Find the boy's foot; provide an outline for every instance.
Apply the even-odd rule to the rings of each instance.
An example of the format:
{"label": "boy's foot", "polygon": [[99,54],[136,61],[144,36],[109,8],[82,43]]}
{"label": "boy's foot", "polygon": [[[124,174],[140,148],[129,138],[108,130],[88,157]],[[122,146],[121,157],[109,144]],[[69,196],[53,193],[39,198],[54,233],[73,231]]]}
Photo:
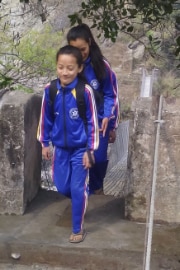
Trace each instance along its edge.
{"label": "boy's foot", "polygon": [[70,236],[69,241],[71,243],[78,243],[82,242],[85,238],[87,234],[86,230],[84,228],[83,230],[76,234],[72,233]]}

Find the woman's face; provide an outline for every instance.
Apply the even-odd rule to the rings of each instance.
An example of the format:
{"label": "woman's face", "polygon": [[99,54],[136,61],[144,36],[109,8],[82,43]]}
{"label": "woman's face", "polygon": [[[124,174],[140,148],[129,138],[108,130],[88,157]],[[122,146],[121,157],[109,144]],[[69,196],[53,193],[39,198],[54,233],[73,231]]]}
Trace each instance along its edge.
{"label": "woman's face", "polygon": [[90,50],[90,41],[89,43],[84,40],[85,39],[78,38],[75,40],[71,40],[69,43],[69,45],[71,45],[78,48],[81,52],[83,59],[84,62],[89,56]]}
{"label": "woman's face", "polygon": [[69,54],[61,54],[63,55],[59,55],[57,62],[57,74],[60,80],[61,84],[63,87],[71,83],[77,76],[79,72],[81,72],[83,67],[81,66],[80,68],[77,62],[77,60],[73,55]]}

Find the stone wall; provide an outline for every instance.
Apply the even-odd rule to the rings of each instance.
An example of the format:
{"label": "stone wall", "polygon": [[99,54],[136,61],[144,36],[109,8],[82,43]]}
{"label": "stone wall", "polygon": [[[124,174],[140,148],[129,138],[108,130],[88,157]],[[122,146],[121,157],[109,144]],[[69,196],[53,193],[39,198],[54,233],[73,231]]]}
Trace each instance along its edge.
{"label": "stone wall", "polygon": [[41,148],[39,143],[37,142],[36,137],[37,128],[39,117],[41,100],[40,96],[17,91],[8,92],[1,98],[0,103],[0,162],[0,214],[23,214],[26,208],[26,205],[34,198],[38,191],[40,185],[41,175]]}
{"label": "stone wall", "polygon": [[[149,211],[153,173],[154,154],[157,123],[153,122],[157,119],[158,100],[154,98],[140,98],[133,104],[132,108],[134,112],[133,127],[131,131],[129,150],[129,164],[131,172],[131,178],[133,182],[133,192],[126,198],[126,216],[133,220],[145,222]],[[158,161],[157,177],[156,181],[155,206],[154,218],[155,222],[180,223],[180,171],[179,163],[180,157],[180,114],[179,110],[180,106],[180,99],[163,99],[162,118],[165,122],[161,125],[160,132],[160,137]]]}
{"label": "stone wall", "polygon": [[162,125],[160,136],[159,157],[158,176],[157,180],[158,184],[157,186],[156,205],[156,219],[164,220],[168,222],[176,222],[180,223],[180,99],[168,98],[164,100],[163,107],[162,118],[165,122]]}

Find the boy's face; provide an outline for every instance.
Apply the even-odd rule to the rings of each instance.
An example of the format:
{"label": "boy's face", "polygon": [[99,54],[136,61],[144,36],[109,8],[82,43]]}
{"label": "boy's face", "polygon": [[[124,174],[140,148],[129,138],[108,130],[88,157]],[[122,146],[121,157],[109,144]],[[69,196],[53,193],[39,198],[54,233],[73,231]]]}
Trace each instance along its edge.
{"label": "boy's face", "polygon": [[83,59],[84,62],[89,56],[90,50],[90,41],[88,44],[84,39],[78,38],[75,40],[71,40],[69,44],[73,46],[78,48],[81,52]]}
{"label": "boy's face", "polygon": [[57,63],[57,74],[60,80],[62,86],[65,86],[71,83],[77,76],[79,72],[81,72],[83,67],[79,67],[77,61],[77,59],[72,55],[66,54],[62,54],[64,55],[59,55]]}

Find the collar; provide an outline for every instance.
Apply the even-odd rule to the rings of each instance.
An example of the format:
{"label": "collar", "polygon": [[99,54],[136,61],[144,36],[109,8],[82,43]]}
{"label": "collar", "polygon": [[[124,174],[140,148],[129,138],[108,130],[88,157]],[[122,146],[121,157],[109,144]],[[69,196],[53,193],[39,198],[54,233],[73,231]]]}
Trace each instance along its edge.
{"label": "collar", "polygon": [[91,58],[89,56],[84,62],[85,65],[87,65],[91,62]]}
{"label": "collar", "polygon": [[75,88],[76,85],[78,81],[78,80],[77,76],[72,82],[64,87],[62,87],[59,79],[57,79],[57,88],[59,91],[64,90],[66,91],[70,91]]}

